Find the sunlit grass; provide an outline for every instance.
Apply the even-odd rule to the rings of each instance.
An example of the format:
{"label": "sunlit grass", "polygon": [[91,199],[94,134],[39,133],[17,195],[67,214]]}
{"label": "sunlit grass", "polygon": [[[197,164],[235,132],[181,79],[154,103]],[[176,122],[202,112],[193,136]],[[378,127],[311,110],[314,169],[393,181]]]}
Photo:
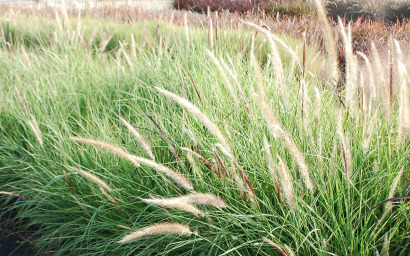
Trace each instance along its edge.
{"label": "sunlit grass", "polygon": [[[251,38],[255,33],[250,27],[234,31],[221,30],[212,50],[207,30],[188,28],[190,39],[187,50],[185,28],[163,23],[148,22],[129,25],[88,19],[65,21],[60,14],[60,22],[36,18],[17,17],[11,21],[13,48],[1,43],[0,60],[0,167],[0,196],[3,209],[17,211],[19,219],[26,219],[40,237],[37,241],[39,252],[50,251],[58,255],[280,255],[280,250],[267,241],[271,241],[289,255],[293,252],[297,255],[374,255],[388,249],[392,255],[407,255],[409,238],[409,201],[404,198],[385,208],[389,213],[379,222],[385,212],[383,207],[371,208],[392,196],[409,196],[404,177],[408,177],[408,162],[410,148],[407,123],[403,116],[408,115],[408,101],[401,100],[408,85],[408,66],[393,75],[391,98],[383,94],[389,83],[388,68],[383,79],[373,57],[375,84],[359,77],[352,100],[345,105],[345,92],[323,70],[332,65],[322,53],[313,61],[318,52],[301,41],[281,38],[300,57],[296,61],[276,42],[284,69],[284,90],[276,84],[279,70],[274,67],[278,64],[266,38],[259,33],[254,43],[255,61],[251,62]],[[197,192],[219,196],[227,207],[196,205],[180,199],[173,206],[150,203],[149,199],[177,198]],[[243,95],[234,87],[235,97],[226,86],[226,81],[206,50],[211,50],[217,59],[226,63],[225,70],[233,86],[236,78],[243,91]],[[154,162],[186,177],[193,186],[182,186],[163,171],[159,171]],[[138,157],[130,158],[92,143],[84,143],[78,137],[101,141]],[[124,124],[120,117],[129,122],[152,149],[153,158]],[[408,55],[397,56],[392,62],[395,67],[408,63]],[[119,242],[134,231],[137,240],[124,244]],[[154,229],[148,227],[160,223],[166,223],[155,227],[177,227],[182,230]],[[278,180],[267,167],[271,164]],[[375,85],[377,94],[375,98],[371,96]],[[310,177],[312,184],[307,186],[306,177]],[[93,39],[93,31],[100,26]],[[112,34],[111,40],[103,43]]]}

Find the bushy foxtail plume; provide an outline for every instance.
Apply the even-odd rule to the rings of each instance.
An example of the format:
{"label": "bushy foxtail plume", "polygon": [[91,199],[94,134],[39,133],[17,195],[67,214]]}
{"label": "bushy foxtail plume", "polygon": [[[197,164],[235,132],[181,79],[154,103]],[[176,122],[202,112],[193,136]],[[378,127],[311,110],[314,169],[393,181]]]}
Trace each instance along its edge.
{"label": "bushy foxtail plume", "polygon": [[149,204],[153,204],[163,208],[167,208],[178,209],[186,212],[191,213],[196,216],[203,216],[204,214],[203,212],[193,205],[182,201],[177,199],[159,199],[153,198],[155,199],[140,199],[145,202]]}
{"label": "bushy foxtail plume", "polygon": [[150,146],[149,145],[145,140],[136,130],[133,126],[124,119],[121,117],[119,117],[120,121],[127,127],[130,132],[137,140],[148,155],[152,160],[155,160],[155,157]]}
{"label": "bushy foxtail plume", "polygon": [[190,231],[189,226],[176,223],[158,223],[138,230],[130,234],[123,237],[118,243],[124,244],[125,243],[131,242],[146,236],[149,236],[163,234],[161,235],[169,234],[181,236],[190,236],[197,233]]}
{"label": "bushy foxtail plume", "polygon": [[228,77],[225,72],[220,63],[213,53],[207,49],[205,49],[208,55],[216,66],[225,83],[226,88],[228,91],[234,102],[235,106],[239,109],[239,106],[238,99],[230,81]]}
{"label": "bushy foxtail plume", "polygon": [[210,205],[219,208],[223,208],[227,206],[220,197],[210,194],[195,193],[193,194],[185,195],[180,197],[159,199],[155,198],[149,199],[141,199],[145,202],[157,205],[161,207],[170,208],[174,208],[178,209],[198,215],[203,215],[203,212],[202,212],[194,206],[195,204],[206,205]]}
{"label": "bushy foxtail plume", "polygon": [[341,147],[343,160],[344,162],[344,173],[347,180],[350,180],[350,178],[352,174],[351,166],[352,162],[351,157],[350,146],[347,138],[343,132],[342,121],[342,115],[339,111],[338,115],[337,126],[337,134],[338,132]]}
{"label": "bushy foxtail plume", "polygon": [[112,196],[107,193],[101,186],[100,189],[99,187],[101,193],[106,199],[112,203],[122,212],[124,211],[122,209]]}
{"label": "bushy foxtail plume", "polygon": [[105,182],[95,175],[80,169],[75,167],[70,167],[70,169],[78,173],[92,181],[102,187],[109,191],[113,191],[112,190]]}
{"label": "bushy foxtail plume", "polygon": [[190,42],[189,29],[188,25],[187,14],[185,14],[184,17],[185,32],[186,40],[186,49],[187,53],[189,53],[190,47]]}
{"label": "bushy foxtail plume", "polygon": [[371,66],[370,62],[368,58],[364,53],[360,52],[356,53],[365,60],[367,72],[369,80],[369,90],[368,105],[368,109],[371,113],[375,105],[377,97],[377,93],[376,84],[375,82],[373,70]]}
{"label": "bushy foxtail plume", "polygon": [[277,43],[284,49],[285,49],[288,54],[292,57],[292,61],[296,62],[300,68],[302,66],[301,62],[296,51],[290,48],[288,43],[281,39],[279,37],[272,33],[268,30],[263,27],[257,25],[250,22],[242,21],[243,23],[248,25],[249,26],[254,28],[260,32],[262,32],[268,39],[269,41],[269,37]]}
{"label": "bushy foxtail plume", "polygon": [[264,236],[262,240],[270,245],[275,248],[278,252],[284,256],[288,256],[288,254],[280,247],[281,246],[275,243],[271,240],[265,237]]}
{"label": "bushy foxtail plume", "polygon": [[172,11],[171,16],[168,22],[168,30],[164,45],[164,50],[167,51],[169,47],[169,45],[171,41],[171,35],[172,29],[170,28],[176,28],[173,25],[174,18],[175,14],[174,16],[174,11]]}
{"label": "bushy foxtail plume", "polygon": [[0,191],[0,194],[10,196],[21,198],[26,199],[25,197],[18,194],[5,191]]}
{"label": "bushy foxtail plume", "polygon": [[283,139],[288,149],[296,160],[297,164],[298,164],[303,178],[307,188],[312,191],[314,187],[310,177],[309,169],[306,163],[305,158],[303,154],[299,148],[291,138],[288,134],[282,127],[281,125],[276,119],[273,112],[268,105],[263,95],[259,94],[255,94],[255,99],[260,109],[268,127],[270,132],[275,138],[279,138]]}
{"label": "bushy foxtail plume", "polygon": [[346,68],[346,81],[345,94],[346,104],[353,110],[356,104],[357,90],[357,74],[356,61],[355,57],[353,53],[352,45],[351,28],[349,24],[347,32],[346,32],[342,21],[339,16],[339,24],[343,40],[345,50]]}
{"label": "bushy foxtail plume", "polygon": [[125,159],[133,164],[134,166],[139,167],[140,165],[132,155],[126,151],[116,146],[100,141],[92,139],[85,138],[79,137],[72,137],[70,139],[76,142],[89,145],[103,149],[108,151],[120,157]]}
{"label": "bushy foxtail plume", "polygon": [[136,156],[133,156],[137,162],[142,163],[140,164],[146,165],[156,170],[157,171],[162,173],[166,175],[171,178],[182,187],[188,190],[193,190],[193,187],[191,183],[186,177],[179,173],[167,167],[149,159],[144,158]]}
{"label": "bushy foxtail plume", "polygon": [[321,99],[321,95],[319,90],[318,87],[315,86],[314,91],[315,89],[315,100],[316,104],[315,113],[315,117],[316,125],[319,126],[320,122],[321,106],[322,106]]}
{"label": "bushy foxtail plume", "polygon": [[215,137],[217,137],[227,152],[231,155],[232,155],[231,151],[231,147],[229,143],[217,125],[216,125],[203,113],[195,106],[190,102],[187,100],[180,97],[175,94],[168,91],[164,89],[158,88],[160,87],[155,87],[159,92],[165,95],[186,109],[192,114],[201,122],[202,122]]}
{"label": "bushy foxtail plume", "polygon": [[263,33],[264,33],[268,40],[271,50],[272,58],[273,62],[273,66],[275,73],[275,78],[277,87],[278,85],[277,91],[282,94],[285,98],[285,102],[287,101],[288,97],[285,81],[285,77],[284,72],[282,60],[276,45],[274,41],[271,33],[265,29],[258,26],[254,24],[248,22],[242,21],[244,23],[254,28]]}
{"label": "bushy foxtail plume", "polygon": [[140,164],[146,165],[154,169],[159,172],[168,176],[171,178],[182,187],[188,190],[193,190],[193,187],[189,180],[181,174],[167,167],[157,163],[155,161],[133,155],[115,146],[100,141],[89,139],[77,137],[76,137],[70,139],[77,142],[94,146],[100,148],[104,149],[131,162],[135,166],[139,168]]}
{"label": "bushy foxtail plume", "polygon": [[202,182],[203,182],[203,177],[200,169],[194,159],[192,154],[189,152],[187,152],[186,156],[191,166],[193,172],[196,177]]}
{"label": "bushy foxtail plume", "polygon": [[[371,236],[375,236],[374,235],[378,230],[378,228],[380,225],[391,211],[392,211],[393,207],[393,206],[392,202],[389,202],[385,204],[385,210],[382,216],[379,220],[376,225],[373,229]],[[394,179],[387,199],[393,198],[398,185],[402,176],[404,172],[404,167],[401,168],[401,169]]]}
{"label": "bushy foxtail plume", "polygon": [[410,77],[409,77],[405,66],[399,59],[398,62],[399,72],[401,77],[400,96],[399,110],[398,123],[398,139],[404,141],[406,140],[410,131],[410,120],[409,97],[409,88],[408,81],[407,81]]}
{"label": "bushy foxtail plume", "polygon": [[336,45],[332,31],[332,30],[328,21],[328,19],[323,6],[321,0],[315,0],[316,5],[320,18],[321,22],[323,22],[324,28],[324,39],[326,47],[327,54],[329,55],[330,59],[330,63],[331,77],[334,81],[338,81],[339,79],[338,58]]}
{"label": "bushy foxtail plume", "polygon": [[390,105],[388,88],[388,84],[385,78],[385,73],[381,63],[380,57],[376,47],[374,43],[372,42],[371,46],[371,50],[374,63],[375,63],[377,75],[377,90],[379,98],[382,104],[384,109],[384,113],[388,121],[390,121],[391,113]]}
{"label": "bushy foxtail plume", "polygon": [[225,208],[226,206],[225,202],[218,196],[212,194],[206,193],[195,193],[190,195],[182,196],[180,198],[181,200],[191,204],[211,205],[220,208]]}
{"label": "bushy foxtail plume", "polygon": [[252,35],[251,46],[250,56],[251,62],[255,70],[257,77],[258,81],[259,91],[260,93],[265,94],[264,89],[264,81],[260,65],[254,53],[254,46],[255,36]]}
{"label": "bushy foxtail plume", "polygon": [[273,157],[270,149],[270,145],[268,143],[266,136],[264,136],[264,143],[266,154],[267,164],[268,170],[274,183],[277,183],[277,177],[275,169],[275,165],[273,161]]}
{"label": "bushy foxtail plume", "polygon": [[213,22],[210,12],[210,10],[208,10],[208,21],[209,25],[208,32],[208,42],[211,49],[215,48],[214,47],[213,29]]}
{"label": "bushy foxtail plume", "polygon": [[34,133],[37,140],[41,147],[43,147],[43,143],[42,134],[37,122],[36,118],[33,116],[32,115],[32,119],[33,120],[29,121],[29,124]]}
{"label": "bushy foxtail plume", "polygon": [[372,141],[376,125],[378,118],[378,114],[377,109],[371,118],[371,119],[368,126],[370,127],[366,128],[364,140],[363,138],[363,148],[364,152],[367,152],[369,148],[371,141]]}
{"label": "bushy foxtail plume", "polygon": [[304,79],[302,78],[300,82],[300,89],[301,107],[303,123],[304,127],[308,134],[309,134],[310,130],[310,119],[309,115],[310,111],[309,106],[309,99],[307,85]]}
{"label": "bushy foxtail plume", "polygon": [[87,208],[83,205],[85,204],[83,204],[72,194],[70,194],[71,196],[74,200],[80,207],[83,211],[87,212]]}
{"label": "bushy foxtail plume", "polygon": [[286,165],[279,156],[278,154],[277,157],[279,160],[278,167],[279,165],[279,174],[280,180],[282,187],[283,193],[282,193],[289,207],[293,210],[295,201],[294,198],[295,198],[292,180],[288,169]]}
{"label": "bushy foxtail plume", "polygon": [[94,29],[91,35],[90,36],[88,43],[89,46],[93,46],[92,45],[97,35],[101,28],[101,25],[97,25]]}
{"label": "bushy foxtail plume", "polygon": [[221,61],[223,65],[228,72],[231,77],[232,78],[237,89],[241,96],[246,109],[249,117],[250,117],[250,111],[247,99],[246,98],[241,86],[237,77],[237,75],[232,66],[232,69],[231,69],[227,66],[225,62],[221,59]]}

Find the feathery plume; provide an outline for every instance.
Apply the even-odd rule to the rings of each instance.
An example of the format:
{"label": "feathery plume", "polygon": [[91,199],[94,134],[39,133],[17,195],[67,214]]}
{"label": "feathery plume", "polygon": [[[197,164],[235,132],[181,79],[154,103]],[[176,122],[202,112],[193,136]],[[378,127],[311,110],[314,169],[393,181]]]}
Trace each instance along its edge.
{"label": "feathery plume", "polygon": [[227,64],[221,58],[221,59],[220,59],[223,65],[228,72],[228,73],[231,77],[232,78],[237,89],[241,96],[243,102],[245,106],[247,113],[250,119],[250,111],[248,103],[244,93],[237,77],[237,75],[234,69],[229,68]]}
{"label": "feathery plume", "polygon": [[227,152],[232,155],[231,152],[231,148],[229,143],[224,136],[219,128],[204,114],[195,106],[190,102],[187,100],[180,97],[175,94],[168,91],[164,89],[158,88],[160,87],[155,87],[158,91],[171,99],[186,109],[205,125],[212,134],[218,138],[218,139],[224,147]]}
{"label": "feathery plume", "polygon": [[171,35],[173,24],[174,16],[174,12],[172,11],[170,19],[168,22],[168,26],[169,25],[167,34],[166,39],[164,45],[164,49],[167,50],[168,50],[169,45],[171,40]]}
{"label": "feathery plume", "polygon": [[108,191],[112,191],[112,189],[108,186],[109,185],[95,175],[80,169],[75,167],[70,167],[70,169],[78,173],[87,178],[95,183],[108,190]]}
{"label": "feathery plume", "polygon": [[183,197],[182,195],[181,200],[188,202],[186,203],[196,204],[207,205],[211,205],[220,208],[225,208],[226,206],[225,202],[218,196],[212,194],[206,193],[196,193],[184,196]]}
{"label": "feathery plume", "polygon": [[189,137],[194,145],[195,146],[197,146],[199,144],[194,134],[190,129],[186,129],[186,131]]}
{"label": "feathery plume", "polygon": [[272,33],[264,27],[259,26],[250,22],[248,22],[241,20],[241,22],[248,25],[249,26],[254,28],[258,31],[262,33],[270,40],[269,38],[270,38],[276,42],[284,49],[285,49],[288,54],[292,57],[292,61],[294,61],[299,65],[297,66],[301,66],[301,63],[296,51],[295,51],[289,47],[289,44],[284,41],[274,34]]}
{"label": "feathery plume", "polygon": [[388,90],[388,85],[386,81],[383,68],[381,62],[379,54],[376,47],[374,43],[372,41],[371,48],[372,56],[376,67],[376,71],[378,75],[377,78],[377,90],[379,97],[380,101],[381,101],[384,108],[384,113],[386,116],[388,121],[390,121],[391,113],[390,105],[388,100],[389,96]]}
{"label": "feathery plume", "polygon": [[134,166],[139,167],[140,165],[137,160],[136,162],[136,158],[126,151],[118,147],[101,141],[79,137],[72,137],[70,139],[76,142],[89,145],[106,150],[120,157],[125,159],[133,164]]}
{"label": "feathery plume", "polygon": [[110,195],[101,187],[99,188],[102,195],[108,200],[112,203],[121,211],[123,211],[122,209],[111,195]]}
{"label": "feathery plume", "polygon": [[190,45],[189,30],[187,17],[187,13],[186,15],[185,13],[184,18],[185,31],[186,37],[186,45],[187,43],[186,47],[187,53],[189,53]]}
{"label": "feathery plume", "polygon": [[181,236],[191,236],[192,234],[196,234],[196,232],[192,232],[189,228],[189,226],[176,223],[158,223],[138,230],[130,234],[123,237],[118,243],[124,244],[125,243],[131,242],[146,236],[150,236],[154,235],[163,234],[161,235],[169,234]]}
{"label": "feathery plume", "polygon": [[268,143],[266,136],[264,136],[264,143],[266,154],[267,164],[268,170],[271,176],[272,180],[276,183],[277,181],[277,177],[275,169],[275,165],[273,161],[273,158],[271,153],[270,146]]}
{"label": "feathery plume", "polygon": [[23,45],[21,45],[21,51],[26,61],[29,68],[31,68],[31,64],[30,59]]}
{"label": "feathery plume", "polygon": [[351,161],[352,163],[351,157],[350,146],[348,142],[347,138],[343,132],[342,121],[342,115],[339,111],[338,115],[337,126],[337,133],[338,133],[341,146],[344,163],[344,170],[346,179],[349,180],[352,174],[351,167]]}
{"label": "feathery plume", "polygon": [[308,94],[307,85],[303,77],[300,82],[300,91],[301,105],[302,117],[304,126],[307,132],[311,131],[310,130],[309,110],[309,99]]}
{"label": "feathery plume", "polygon": [[[393,209],[393,205],[392,202],[387,202],[385,205],[385,209],[383,214],[381,218],[379,220],[376,225],[373,229],[371,236],[375,236],[374,235],[380,225],[391,211]],[[401,169],[394,179],[392,183],[392,184],[391,188],[389,192],[388,199],[393,198],[398,185],[402,176],[404,172],[404,167],[401,168]]]}
{"label": "feathery plume", "polygon": [[255,37],[253,34],[252,36],[250,56],[251,62],[254,67],[257,76],[258,82],[259,90],[263,95],[264,93],[264,81],[260,65],[254,53],[254,43]]}
{"label": "feathery plume", "polygon": [[189,190],[193,190],[193,187],[189,180],[181,174],[167,167],[157,163],[155,161],[141,157],[129,154],[129,153],[119,148],[103,142],[95,140],[78,137],[73,137],[72,140],[77,142],[94,146],[100,148],[104,149],[125,159],[131,162],[138,168],[141,164],[146,165],[170,177],[171,178],[182,187]]}
{"label": "feathery plume", "polygon": [[264,236],[262,240],[267,243],[273,247],[280,253],[284,256],[288,256],[288,255],[279,245],[275,243],[271,240],[265,237]]}
{"label": "feathery plume", "polygon": [[76,197],[72,194],[70,194],[71,196],[74,200],[80,207],[83,211],[87,212],[87,210],[85,206],[76,198],[78,197]]}
{"label": "feathery plume", "polygon": [[133,126],[124,119],[121,117],[119,117],[120,121],[124,124],[123,125],[127,127],[130,132],[137,140],[148,155],[152,160],[155,160],[155,157],[150,146],[149,145],[145,140],[137,131]]}
{"label": "feathery plume", "polygon": [[192,153],[188,152],[187,152],[186,156],[192,168],[193,173],[198,177],[201,182],[203,182],[203,177],[201,171],[193,158],[193,157]]}
{"label": "feathery plume", "polygon": [[345,90],[346,94],[346,102],[348,106],[352,109],[355,105],[356,101],[355,101],[357,89],[357,79],[356,74],[357,70],[356,65],[356,61],[355,57],[353,53],[352,45],[351,28],[349,23],[347,34],[344,27],[344,26],[339,16],[339,24],[344,44],[345,49],[346,63],[346,86]]}
{"label": "feathery plume", "polygon": [[298,164],[303,178],[306,186],[309,190],[313,190],[314,186],[310,178],[309,169],[307,165],[303,154],[295,143],[291,138],[286,131],[284,131],[280,124],[276,119],[273,112],[268,105],[263,95],[259,94],[255,94],[255,98],[260,109],[261,109],[263,116],[272,135],[276,138],[282,138],[285,144],[296,160],[297,164]]}
{"label": "feathery plume", "polygon": [[399,60],[398,59],[398,63],[399,71],[401,76],[400,97],[398,123],[398,138],[403,141],[406,140],[410,130],[410,120],[409,97],[409,91],[407,79],[409,78],[407,72],[405,65]]}
{"label": "feathery plume", "polygon": [[321,104],[321,95],[319,90],[318,87],[315,86],[314,88],[315,92],[316,106],[315,110],[315,114],[316,124],[319,125],[320,123]]}
{"label": "feathery plume", "polygon": [[120,47],[121,51],[122,49],[122,54],[123,54],[125,58],[127,63],[131,69],[132,72],[133,70],[133,64],[129,56],[124,48],[124,46],[121,41],[119,41]]}
{"label": "feathery plume", "polygon": [[136,44],[134,36],[134,34],[131,34],[131,42],[130,49],[132,57],[135,59],[137,58],[136,48]]}
{"label": "feathery plume", "polygon": [[388,256],[389,254],[389,247],[390,243],[389,236],[388,234],[385,234],[385,236],[382,249],[381,254],[382,255]]}
{"label": "feathery plume", "polygon": [[213,53],[207,49],[205,49],[206,52],[219,71],[220,74],[224,81],[225,86],[233,100],[236,107],[239,108],[239,105],[237,97],[235,92],[230,81],[220,63]]}
{"label": "feathery plume", "polygon": [[207,160],[201,155],[195,152],[190,149],[183,147],[181,147],[181,151],[182,150],[188,153],[189,153],[198,158],[204,163],[212,170],[213,170],[216,175],[220,178],[221,176],[219,172],[212,164],[212,163]]}
{"label": "feathery plume", "polygon": [[91,46],[95,39],[99,31],[100,31],[101,25],[97,25],[94,29],[92,33],[88,42],[88,45]]}
{"label": "feathery plume", "polygon": [[157,171],[162,173],[166,175],[171,178],[182,187],[188,190],[193,190],[193,187],[191,183],[186,177],[179,173],[171,169],[152,160],[136,156],[132,156],[136,159],[136,161],[144,165],[146,165],[156,170]]}
{"label": "feathery plume", "polygon": [[35,135],[35,136],[41,147],[43,147],[43,142],[41,130],[39,128],[37,121],[34,116],[32,116],[32,120],[28,122],[30,123],[29,124]]}
{"label": "feathery plume", "polygon": [[212,18],[210,14],[210,12],[208,12],[208,19],[209,23],[208,34],[208,42],[210,46],[211,49],[215,48],[214,47],[213,29],[213,23]]}
{"label": "feathery plume", "polygon": [[365,54],[361,52],[357,52],[357,54],[365,60],[367,72],[369,80],[369,87],[370,92],[369,103],[368,111],[369,109],[370,113],[373,108],[373,103],[374,105],[377,97],[377,92],[376,87],[373,70],[370,64],[370,62],[368,58]]}
{"label": "feathery plume", "polygon": [[16,92],[21,105],[22,105],[24,111],[27,117],[29,117],[29,114],[26,107],[24,100],[17,87],[15,87]]}
{"label": "feathery plume", "polygon": [[337,50],[332,31],[328,21],[327,14],[326,16],[325,10],[320,0],[315,0],[316,6],[320,17],[321,22],[323,22],[324,28],[324,39],[326,47],[326,50],[331,60],[330,62],[331,68],[331,76],[333,80],[334,81],[338,81],[339,77],[338,62],[337,54]]}
{"label": "feathery plume", "polygon": [[25,197],[18,194],[4,191],[0,191],[0,194],[6,195],[10,196],[17,197],[25,199],[28,199],[26,198]]}
{"label": "feathery plume", "polygon": [[295,202],[294,198],[295,198],[293,186],[291,177],[288,169],[286,165],[282,160],[278,154],[277,156],[279,160],[278,167],[279,165],[279,175],[283,191],[283,195],[289,207],[293,210]]}
{"label": "feathery plume", "polygon": [[191,213],[196,216],[204,216],[204,213],[196,207],[191,204],[184,202],[179,201],[181,200],[175,199],[159,199],[153,198],[155,199],[140,199],[145,202],[149,204],[153,204],[163,208],[169,208],[178,209],[186,212]]}
{"label": "feathery plume", "polygon": [[276,83],[279,87],[279,88],[278,92],[285,93],[283,94],[285,98],[286,100],[287,98],[287,91],[285,87],[285,78],[282,60],[276,45],[273,39],[272,35],[269,31],[254,24],[248,22],[242,21],[244,23],[256,29],[264,34],[268,40],[271,50],[271,55],[274,63],[273,67],[274,67]]}
{"label": "feathery plume", "polygon": [[295,252],[287,245],[285,244],[284,246],[287,251],[288,251],[289,255],[290,256],[295,256]]}
{"label": "feathery plume", "polygon": [[364,152],[367,152],[369,148],[371,141],[373,138],[374,133],[376,125],[378,118],[377,119],[378,114],[377,109],[371,118],[371,119],[369,123],[369,127],[365,133],[365,137],[363,140],[363,148]]}

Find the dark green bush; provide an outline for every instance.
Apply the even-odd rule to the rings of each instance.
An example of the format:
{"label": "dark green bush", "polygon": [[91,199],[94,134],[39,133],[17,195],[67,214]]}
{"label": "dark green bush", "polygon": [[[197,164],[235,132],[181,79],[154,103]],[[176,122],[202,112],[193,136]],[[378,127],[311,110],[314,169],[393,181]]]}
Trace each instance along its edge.
{"label": "dark green bush", "polygon": [[257,0],[238,0],[234,1],[228,0],[175,0],[174,5],[177,8],[192,10],[198,12],[202,12],[206,11],[208,7],[213,11],[222,10],[228,10],[232,12],[238,12],[242,13],[251,10],[256,7],[259,1]]}
{"label": "dark green bush", "polygon": [[259,2],[259,7],[267,13],[274,14],[278,13],[282,15],[295,17],[308,16],[314,14],[316,9],[314,5],[310,1],[300,0],[263,0]]}
{"label": "dark green bush", "polygon": [[388,22],[392,22],[394,23],[398,22],[402,23],[408,21],[410,18],[410,1],[405,1],[407,2],[403,2],[392,5],[387,5],[384,10],[384,20]]}
{"label": "dark green bush", "polygon": [[355,21],[359,19],[364,19],[375,20],[375,14],[367,10],[366,9],[363,2],[352,0],[347,1],[345,0],[329,0],[326,5],[326,10],[327,8],[328,15],[331,19],[336,20],[340,17],[346,19],[346,21]]}

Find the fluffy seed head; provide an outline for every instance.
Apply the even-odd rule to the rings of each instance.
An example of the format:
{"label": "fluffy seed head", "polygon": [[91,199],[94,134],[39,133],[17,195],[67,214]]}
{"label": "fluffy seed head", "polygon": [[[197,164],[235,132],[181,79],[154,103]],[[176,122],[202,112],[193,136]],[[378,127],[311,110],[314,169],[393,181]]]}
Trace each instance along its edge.
{"label": "fluffy seed head", "polygon": [[193,115],[208,128],[209,131],[215,136],[216,136],[223,146],[224,146],[225,150],[231,154],[231,148],[229,143],[217,125],[216,125],[204,114],[195,106],[190,102],[185,99],[180,97],[175,94],[168,91],[164,89],[158,88],[160,87],[155,87],[159,92],[165,95],[186,109]]}
{"label": "fluffy seed head", "polygon": [[285,198],[287,203],[292,210],[293,210],[294,206],[294,196],[295,198],[294,191],[292,181],[289,171],[286,165],[278,155],[279,163],[279,175],[283,191],[283,195]]}
{"label": "fluffy seed head", "polygon": [[127,160],[133,164],[134,166],[139,167],[140,165],[132,155],[124,150],[116,146],[100,141],[92,139],[85,138],[79,137],[72,137],[71,140],[84,144],[91,145],[98,148],[104,149],[118,156]]}
{"label": "fluffy seed head", "polygon": [[70,167],[70,169],[78,173],[92,181],[97,184],[109,191],[113,191],[112,190],[105,182],[95,175],[80,169],[75,167]]}
{"label": "fluffy seed head", "polygon": [[185,202],[179,198],[163,199],[159,199],[153,198],[155,199],[140,199],[145,202],[145,203],[152,204],[162,207],[167,208],[169,208],[177,209],[194,214],[196,216],[202,216],[205,214],[193,205],[186,202]]}
{"label": "fluffy seed head", "polygon": [[133,126],[124,119],[121,117],[119,117],[119,118],[124,125],[125,126],[127,127],[130,132],[137,140],[148,155],[152,160],[155,160],[155,157],[150,146],[149,145],[145,140],[137,131]]}
{"label": "fluffy seed head", "polygon": [[146,165],[156,170],[157,171],[162,173],[173,179],[174,181],[182,187],[188,190],[193,190],[193,186],[189,180],[186,177],[179,173],[163,165],[157,163],[157,162],[144,158],[136,156],[133,156],[137,162],[142,163],[140,164]]}
{"label": "fluffy seed head", "polygon": [[195,234],[197,233],[191,231],[187,225],[180,224],[176,223],[158,223],[138,230],[123,237],[118,243],[122,244],[134,241],[143,237],[162,234],[163,235],[169,234],[181,236],[192,236],[190,235]]}

